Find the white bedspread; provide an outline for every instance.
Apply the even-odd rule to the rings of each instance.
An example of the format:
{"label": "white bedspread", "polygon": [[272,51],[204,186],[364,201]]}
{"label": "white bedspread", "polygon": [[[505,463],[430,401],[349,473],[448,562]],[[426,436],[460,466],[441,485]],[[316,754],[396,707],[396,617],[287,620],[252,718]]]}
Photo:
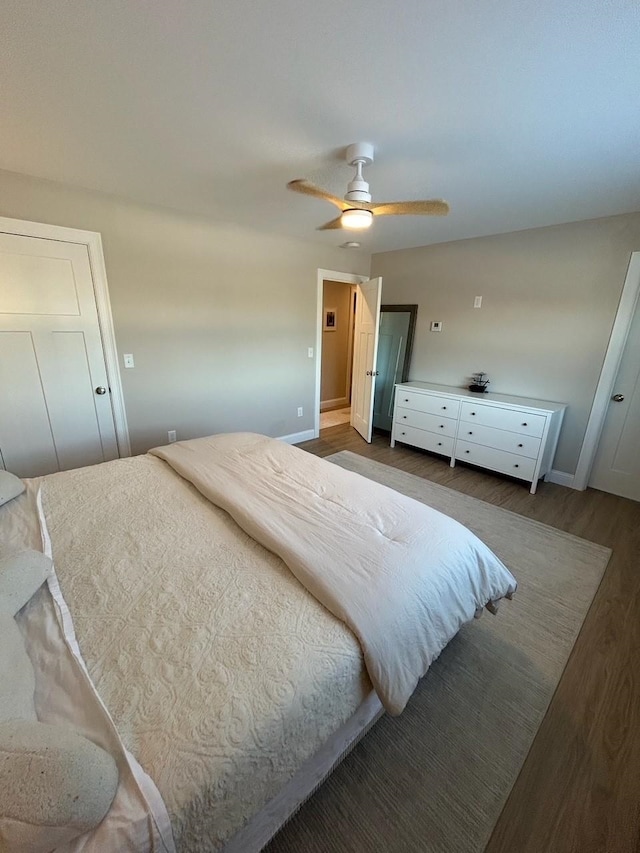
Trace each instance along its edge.
{"label": "white bedspread", "polygon": [[210,436],[152,450],[216,505],[225,509],[250,536],[280,556],[298,579],[326,608],[350,627],[361,644],[369,676],[386,710],[399,715],[426,669],[463,625],[487,604],[513,594],[517,582],[499,559],[469,530],[448,517],[412,499],[281,442],[258,435],[245,433]]}
{"label": "white bedspread", "polygon": [[[97,827],[72,841],[56,848],[55,853],[102,853],[107,850],[117,850],[121,853],[175,853],[170,820],[156,786],[124,745],[88,674],[78,647],[72,620],[53,569],[47,581],[16,616],[35,674],[35,708],[40,722],[72,728],[110,753],[118,764],[119,782],[114,800],[107,814]],[[51,557],[51,545],[38,491],[39,480],[27,481],[27,492],[0,510],[0,557],[9,556],[28,548],[41,549]]]}
{"label": "white bedspread", "polygon": [[356,637],[306,591],[280,559],[245,534],[225,512],[210,503],[160,459],[145,455],[47,476],[42,483],[43,501],[59,583],[73,617],[78,644],[90,675],[126,747],[155,782],[170,815],[176,846],[180,853],[203,853],[218,849],[273,797],[306,761],[353,714],[371,690]]}

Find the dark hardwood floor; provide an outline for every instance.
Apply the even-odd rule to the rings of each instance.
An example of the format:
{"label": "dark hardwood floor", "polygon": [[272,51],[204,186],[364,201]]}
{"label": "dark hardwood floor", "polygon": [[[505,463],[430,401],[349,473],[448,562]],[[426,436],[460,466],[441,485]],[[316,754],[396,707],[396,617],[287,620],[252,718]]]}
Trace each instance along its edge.
{"label": "dark hardwood floor", "polygon": [[347,424],[321,431],[321,437],[298,446],[321,457],[347,449],[612,548],[613,554],[550,706],[487,847],[485,853],[638,853],[640,849],[640,503],[590,489],[582,492],[543,482],[533,497],[526,485],[459,465],[452,470],[446,460],[406,447],[390,448],[388,436],[375,436],[370,446]]}

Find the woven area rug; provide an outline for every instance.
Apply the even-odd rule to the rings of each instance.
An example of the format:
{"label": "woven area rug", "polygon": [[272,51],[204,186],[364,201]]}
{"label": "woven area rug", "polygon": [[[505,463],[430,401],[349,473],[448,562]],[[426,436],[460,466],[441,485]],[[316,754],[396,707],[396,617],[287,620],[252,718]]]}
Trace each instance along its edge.
{"label": "woven area rug", "polygon": [[409,853],[479,853],[483,851],[539,727],[609,559],[610,550],[526,518],[344,450],[328,458],[335,463],[405,493],[459,520],[486,542],[514,573],[520,586],[513,602],[503,602],[496,618],[487,613],[461,630],[424,677],[404,713],[398,718],[383,717],[361,741],[265,849],[271,853]]}

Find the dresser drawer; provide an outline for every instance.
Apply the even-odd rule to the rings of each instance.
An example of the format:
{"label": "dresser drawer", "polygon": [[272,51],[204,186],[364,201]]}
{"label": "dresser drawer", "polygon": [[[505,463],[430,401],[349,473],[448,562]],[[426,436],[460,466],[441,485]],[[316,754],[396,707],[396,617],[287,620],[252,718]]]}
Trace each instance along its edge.
{"label": "dresser drawer", "polygon": [[395,413],[395,421],[398,425],[409,426],[431,431],[435,433],[454,437],[456,432],[457,420],[449,417],[398,407]]}
{"label": "dresser drawer", "polygon": [[466,400],[461,403],[461,420],[467,422],[474,423],[538,437],[543,435],[546,420],[545,416],[522,411],[515,409],[507,409]]}
{"label": "dresser drawer", "polygon": [[395,428],[395,441],[406,443],[417,447],[446,455],[451,456],[453,452],[453,438],[445,435],[440,435],[430,432],[396,423]]}
{"label": "dresser drawer", "polygon": [[456,459],[474,464],[516,477],[528,480],[533,478],[536,460],[504,451],[458,439],[456,443]]}
{"label": "dresser drawer", "polygon": [[457,439],[485,446],[536,459],[540,453],[541,439],[532,435],[517,433],[469,422],[461,422]]}
{"label": "dresser drawer", "polygon": [[458,418],[460,407],[460,401],[444,397],[408,391],[398,388],[396,391],[396,406],[422,412],[436,414],[442,414],[452,418]]}

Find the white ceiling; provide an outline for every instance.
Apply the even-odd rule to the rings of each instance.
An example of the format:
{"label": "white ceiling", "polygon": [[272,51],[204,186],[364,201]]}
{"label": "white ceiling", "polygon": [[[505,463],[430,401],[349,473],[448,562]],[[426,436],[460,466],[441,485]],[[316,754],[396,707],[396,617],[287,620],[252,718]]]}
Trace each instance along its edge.
{"label": "white ceiling", "polygon": [[288,193],[286,181],[304,176],[342,196],[352,171],[340,158],[345,145],[362,139],[376,144],[376,163],[366,171],[375,201],[444,197],[453,210],[447,219],[423,217],[379,218],[361,242],[366,250],[381,251],[640,210],[640,5],[637,0],[271,0],[3,0],[0,9],[1,138],[0,167],[334,246],[352,237],[353,232],[318,232],[313,229],[337,213],[329,203]]}

